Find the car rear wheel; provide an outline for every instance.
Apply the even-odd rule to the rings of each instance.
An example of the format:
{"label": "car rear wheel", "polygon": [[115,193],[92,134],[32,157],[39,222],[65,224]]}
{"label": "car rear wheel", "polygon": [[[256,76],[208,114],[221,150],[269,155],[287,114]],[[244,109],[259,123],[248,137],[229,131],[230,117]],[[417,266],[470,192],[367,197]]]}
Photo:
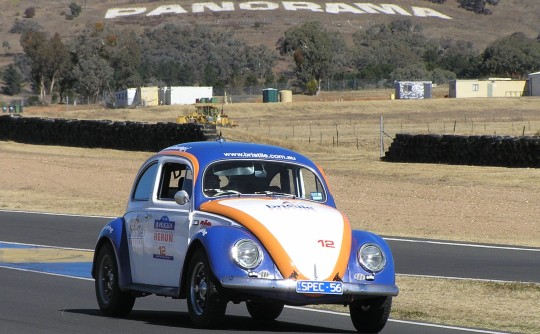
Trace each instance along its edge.
{"label": "car rear wheel", "polygon": [[271,321],[277,319],[282,312],[284,307],[284,303],[273,301],[247,301],[246,306],[249,313],[254,320],[265,321]]}
{"label": "car rear wheel", "polygon": [[97,300],[99,307],[104,314],[109,316],[122,317],[130,313],[135,303],[135,298],[131,293],[122,291],[119,287],[118,280],[118,266],[114,252],[110,244],[105,244],[99,251],[97,258],[97,270],[95,280],[95,289]]}
{"label": "car rear wheel", "polygon": [[200,249],[194,255],[189,265],[188,278],[187,305],[190,318],[194,325],[200,328],[211,328],[216,327],[223,319],[226,311],[227,301],[221,292],[220,294],[221,287],[212,273],[210,268],[208,259],[204,250]]}
{"label": "car rear wheel", "polygon": [[392,297],[382,297],[380,298],[362,300],[354,300],[349,306],[351,319],[354,326],[359,333],[378,333],[383,329],[389,317],[391,309]]}

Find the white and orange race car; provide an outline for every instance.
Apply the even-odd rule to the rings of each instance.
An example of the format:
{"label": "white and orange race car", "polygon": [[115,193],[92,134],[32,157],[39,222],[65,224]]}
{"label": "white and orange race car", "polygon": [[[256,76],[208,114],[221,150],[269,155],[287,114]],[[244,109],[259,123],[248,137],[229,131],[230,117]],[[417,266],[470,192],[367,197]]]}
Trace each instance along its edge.
{"label": "white and orange race car", "polygon": [[375,234],[360,230],[352,230],[347,217],[337,210],[324,174],[320,167],[301,154],[279,147],[219,140],[214,142],[185,143],[167,148],[145,161],[136,177],[124,216],[112,220],[102,229],[97,242],[92,270],[98,304],[104,315],[125,316],[132,310],[136,298],[152,294],[169,297],[186,299],[190,318],[195,326],[207,328],[217,326],[224,317],[228,302],[245,302],[252,318],[266,321],[276,319],[286,305],[332,304],[349,305],[352,322],[359,332],[378,333],[388,321],[393,296],[398,295],[392,254],[386,242]]}

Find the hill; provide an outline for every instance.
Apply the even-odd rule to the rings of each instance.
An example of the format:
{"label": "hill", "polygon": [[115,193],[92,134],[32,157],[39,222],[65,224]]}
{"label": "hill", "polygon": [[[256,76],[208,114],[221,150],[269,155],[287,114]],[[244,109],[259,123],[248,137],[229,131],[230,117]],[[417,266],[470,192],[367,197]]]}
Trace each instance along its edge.
{"label": "hill", "polygon": [[[480,50],[484,49],[488,44],[501,37],[519,31],[524,33],[529,37],[537,37],[540,33],[537,24],[540,20],[540,2],[536,0],[501,0],[498,6],[489,7],[494,13],[490,15],[477,14],[459,7],[457,0],[448,0],[441,4],[435,3],[428,0],[372,0],[368,2],[357,3],[350,1],[337,3],[314,0],[310,2],[264,1],[223,1],[207,2],[187,0],[180,3],[172,1],[108,1],[95,1],[83,0],[76,1],[83,9],[78,17],[70,18],[70,10],[68,2],[62,0],[38,1],[22,0],[18,1],[0,0],[0,9],[3,14],[0,23],[3,47],[0,52],[3,57],[0,66],[8,62],[12,53],[21,52],[18,35],[9,32],[16,20],[32,20],[51,33],[59,32],[66,39],[76,35],[88,23],[105,22],[109,24],[139,30],[153,27],[166,22],[173,22],[180,25],[204,25],[235,31],[236,35],[244,39],[250,44],[264,44],[272,48],[284,31],[306,21],[315,20],[322,22],[327,28],[338,31],[350,37],[353,32],[369,27],[375,24],[386,23],[399,18],[407,18],[423,26],[425,35],[432,38],[448,37],[457,40],[470,40]],[[33,6],[36,14],[31,18],[25,18],[25,10]]]}

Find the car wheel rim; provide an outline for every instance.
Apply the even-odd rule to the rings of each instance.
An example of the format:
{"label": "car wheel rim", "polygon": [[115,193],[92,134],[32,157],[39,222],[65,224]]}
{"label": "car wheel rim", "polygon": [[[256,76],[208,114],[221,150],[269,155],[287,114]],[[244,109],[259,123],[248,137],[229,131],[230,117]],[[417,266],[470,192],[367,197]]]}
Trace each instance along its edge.
{"label": "car wheel rim", "polygon": [[199,315],[203,314],[206,306],[208,290],[207,275],[206,269],[203,263],[198,263],[195,267],[193,271],[191,282],[191,303],[196,314]]}
{"label": "car wheel rim", "polygon": [[110,257],[106,256],[103,260],[102,264],[101,287],[101,294],[104,300],[104,301],[108,302],[112,299],[114,282],[115,282],[115,276]]}

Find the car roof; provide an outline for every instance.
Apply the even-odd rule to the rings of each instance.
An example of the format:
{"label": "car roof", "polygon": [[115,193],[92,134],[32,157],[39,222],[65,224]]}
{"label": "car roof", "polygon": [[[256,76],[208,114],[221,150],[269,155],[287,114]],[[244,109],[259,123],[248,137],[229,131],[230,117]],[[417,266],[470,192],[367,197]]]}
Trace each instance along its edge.
{"label": "car roof", "polygon": [[282,161],[297,163],[312,167],[316,169],[318,168],[311,160],[299,153],[288,149],[276,146],[261,144],[241,142],[228,142],[221,139],[216,141],[191,142],[174,145],[160,151],[157,155],[176,155],[180,152],[187,153],[195,157],[200,166],[205,166],[214,161],[228,159],[256,159]]}

